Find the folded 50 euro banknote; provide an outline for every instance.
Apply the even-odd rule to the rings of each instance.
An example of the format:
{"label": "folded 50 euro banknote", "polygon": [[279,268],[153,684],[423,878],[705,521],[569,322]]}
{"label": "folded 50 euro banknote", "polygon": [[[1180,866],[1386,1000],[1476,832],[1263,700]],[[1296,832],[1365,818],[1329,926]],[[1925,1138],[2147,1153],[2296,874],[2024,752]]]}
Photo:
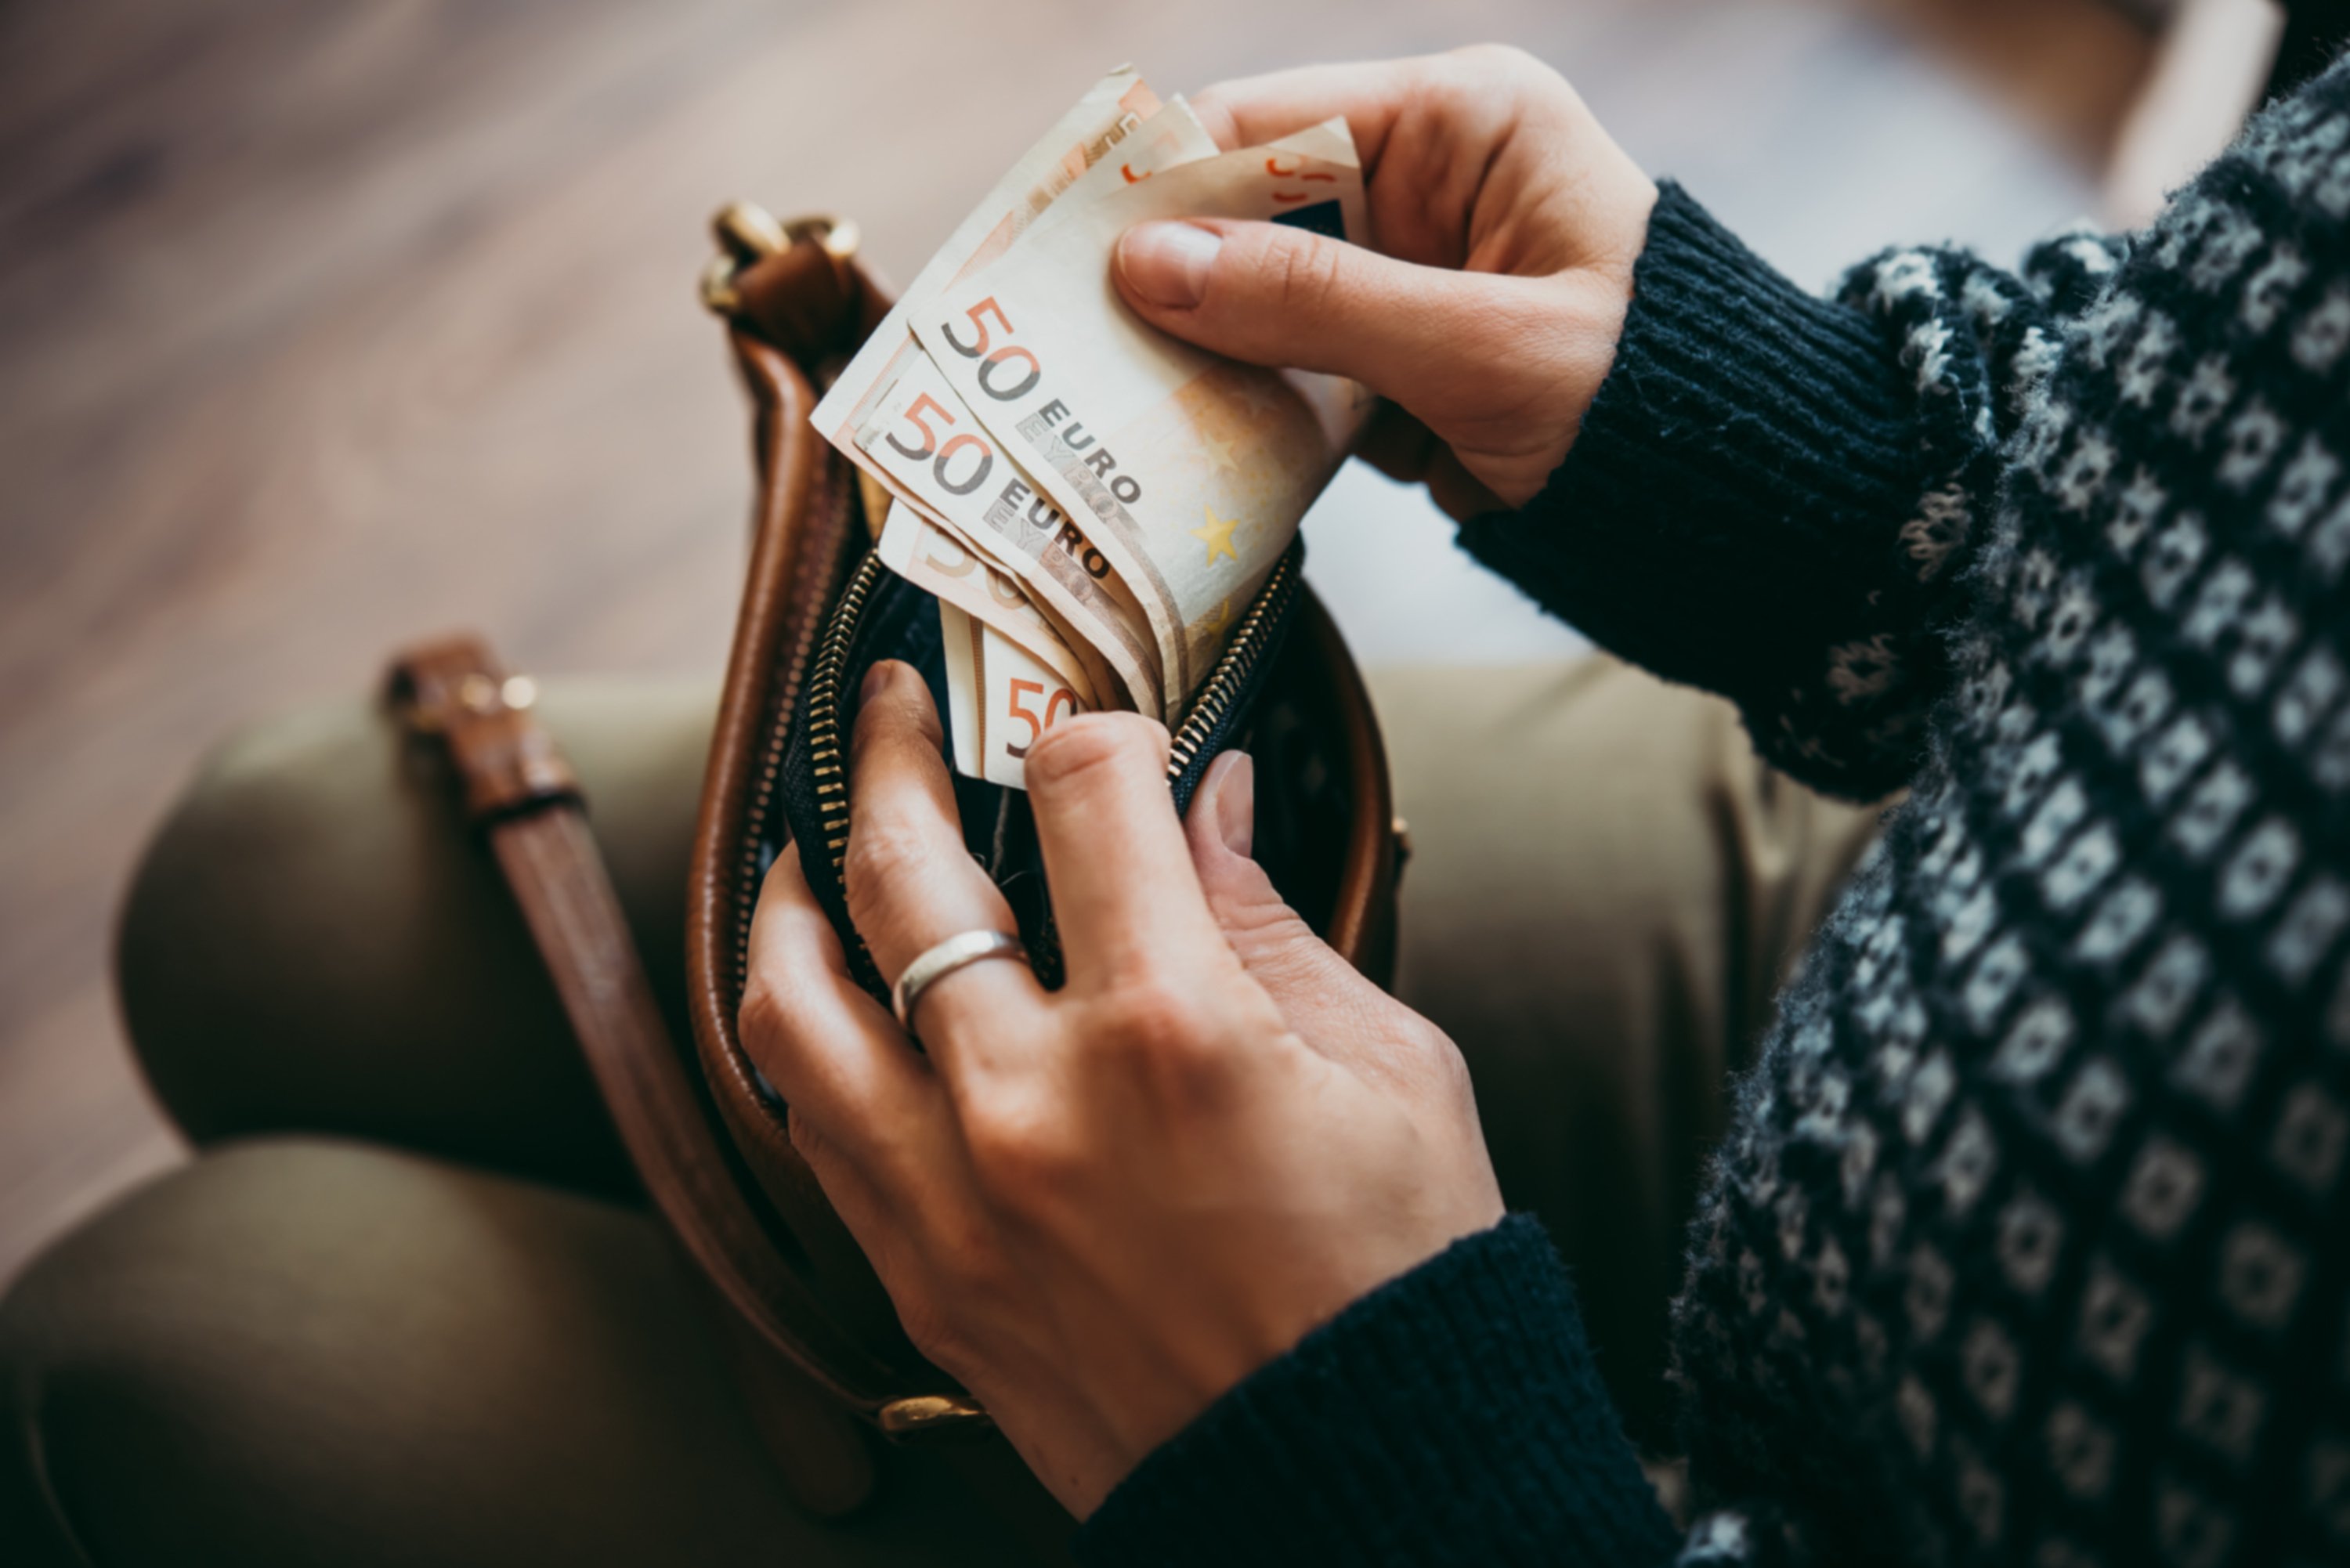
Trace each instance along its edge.
{"label": "folded 50 euro banknote", "polygon": [[1334,119],[1262,146],[1222,151],[1180,97],[1161,103],[1130,67],[1097,83],[1024,154],[955,230],[819,401],[816,428],[893,497],[879,540],[883,565],[937,597],[948,656],[949,727],[959,772],[1020,788],[1026,749],[1061,717],[1095,709],[1133,709],[1175,725],[1213,668],[1227,634],[1263,586],[1371,411],[1368,393],[1343,378],[1249,366],[1213,356],[1149,327],[1124,304],[1112,281],[1113,253],[1125,230],[1147,220],[1207,218],[1271,220],[1359,244],[1367,237],[1359,165],[1346,122]]}

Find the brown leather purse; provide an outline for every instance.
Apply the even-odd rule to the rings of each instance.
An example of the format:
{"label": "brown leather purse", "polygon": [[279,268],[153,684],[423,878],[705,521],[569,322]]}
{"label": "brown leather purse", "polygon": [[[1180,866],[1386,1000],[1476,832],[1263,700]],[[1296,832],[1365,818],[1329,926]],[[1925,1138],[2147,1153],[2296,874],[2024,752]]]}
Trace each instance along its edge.
{"label": "brown leather purse", "polygon": [[[819,388],[884,316],[889,303],[856,260],[853,227],[820,218],[786,224],[739,203],[715,220],[722,251],[702,280],[703,300],[722,317],[752,403],[756,484],[749,572],[721,701],[693,847],[687,933],[691,1050],[669,1038],[646,988],[559,753],[484,649],[469,639],[412,651],[395,667],[394,691],[415,724],[445,740],[534,930],[645,1189],[749,1343],[744,1372],[766,1388],[762,1423],[802,1501],[827,1514],[855,1505],[870,1480],[832,1423],[847,1410],[897,1438],[986,1428],[986,1413],[909,1343],[879,1282],[790,1142],[784,1106],[761,1082],[737,1035],[748,927],[767,862],[786,836],[787,770],[847,731],[843,652],[854,640],[856,615],[881,586],[869,545],[881,498],[807,423]],[[1260,836],[1269,811],[1284,817],[1282,891],[1337,950],[1382,984],[1393,968],[1399,846],[1382,742],[1362,680],[1337,631],[1292,562],[1270,581],[1175,737],[1178,762],[1195,770],[1229,742],[1258,754]],[[842,827],[825,846],[836,871]]]}

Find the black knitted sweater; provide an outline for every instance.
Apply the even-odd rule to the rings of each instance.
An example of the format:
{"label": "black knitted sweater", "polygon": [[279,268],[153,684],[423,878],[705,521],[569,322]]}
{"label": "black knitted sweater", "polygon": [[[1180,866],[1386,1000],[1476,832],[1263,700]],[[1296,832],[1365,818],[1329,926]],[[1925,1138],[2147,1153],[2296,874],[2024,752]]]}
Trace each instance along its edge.
{"label": "black knitted sweater", "polygon": [[1672,1327],[1696,1522],[1676,1531],[1649,1492],[1591,1364],[1564,1270],[1535,1224],[1515,1218],[1377,1291],[1240,1386],[1139,1467],[1087,1525],[1079,1551],[1097,1563],[2020,1563],[2058,1568],[2350,1562],[2350,71],[2339,67],[2265,115],[2143,235],[2060,237],[2010,275],[1954,249],[1895,250],[1858,267],[1829,302],[1800,293],[1669,185],[1655,212],[1616,364],[1569,457],[1534,505],[1468,527],[1467,547],[1619,654],[1737,701],[1762,754],[1797,778],[1853,797],[1910,789],[1783,997],[1701,1201]]}

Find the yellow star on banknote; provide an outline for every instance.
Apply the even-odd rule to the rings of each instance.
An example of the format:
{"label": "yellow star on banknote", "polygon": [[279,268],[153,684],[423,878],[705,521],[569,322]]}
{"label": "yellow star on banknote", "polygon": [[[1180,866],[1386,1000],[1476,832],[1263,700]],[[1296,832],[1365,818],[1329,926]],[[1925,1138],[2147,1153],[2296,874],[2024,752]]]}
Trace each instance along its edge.
{"label": "yellow star on banknote", "polygon": [[1232,395],[1246,407],[1252,418],[1262,419],[1280,408],[1284,400],[1275,389],[1286,390],[1274,372],[1243,373],[1233,379]]}
{"label": "yellow star on banknote", "polygon": [[1238,519],[1219,519],[1211,507],[1203,508],[1208,520],[1206,525],[1191,531],[1192,536],[1202,540],[1207,547],[1206,563],[1212,564],[1220,556],[1238,561],[1237,552],[1231,538],[1239,523]]}
{"label": "yellow star on banknote", "polygon": [[1201,618],[1201,624],[1211,638],[1221,638],[1232,620],[1231,600],[1229,597],[1219,602],[1213,610]]}

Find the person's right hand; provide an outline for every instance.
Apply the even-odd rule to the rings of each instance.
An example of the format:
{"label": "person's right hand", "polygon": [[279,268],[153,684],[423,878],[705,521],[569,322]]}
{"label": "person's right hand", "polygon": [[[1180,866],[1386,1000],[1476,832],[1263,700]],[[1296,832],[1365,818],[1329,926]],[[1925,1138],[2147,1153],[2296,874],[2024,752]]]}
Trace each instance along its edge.
{"label": "person's right hand", "polygon": [[1123,296],[1152,326],[1243,361],[1347,375],[1389,400],[1362,454],[1396,477],[1425,483],[1438,504],[1457,517],[1531,500],[1564,457],[1612,361],[1656,191],[1559,76],[1521,50],[1484,46],[1413,60],[1297,69],[1216,86],[1191,100],[1206,127],[1226,149],[1262,143],[1343,114],[1362,158],[1375,250],[1327,239],[1285,225],[1223,220],[1139,223],[1121,240],[1114,270]]}

